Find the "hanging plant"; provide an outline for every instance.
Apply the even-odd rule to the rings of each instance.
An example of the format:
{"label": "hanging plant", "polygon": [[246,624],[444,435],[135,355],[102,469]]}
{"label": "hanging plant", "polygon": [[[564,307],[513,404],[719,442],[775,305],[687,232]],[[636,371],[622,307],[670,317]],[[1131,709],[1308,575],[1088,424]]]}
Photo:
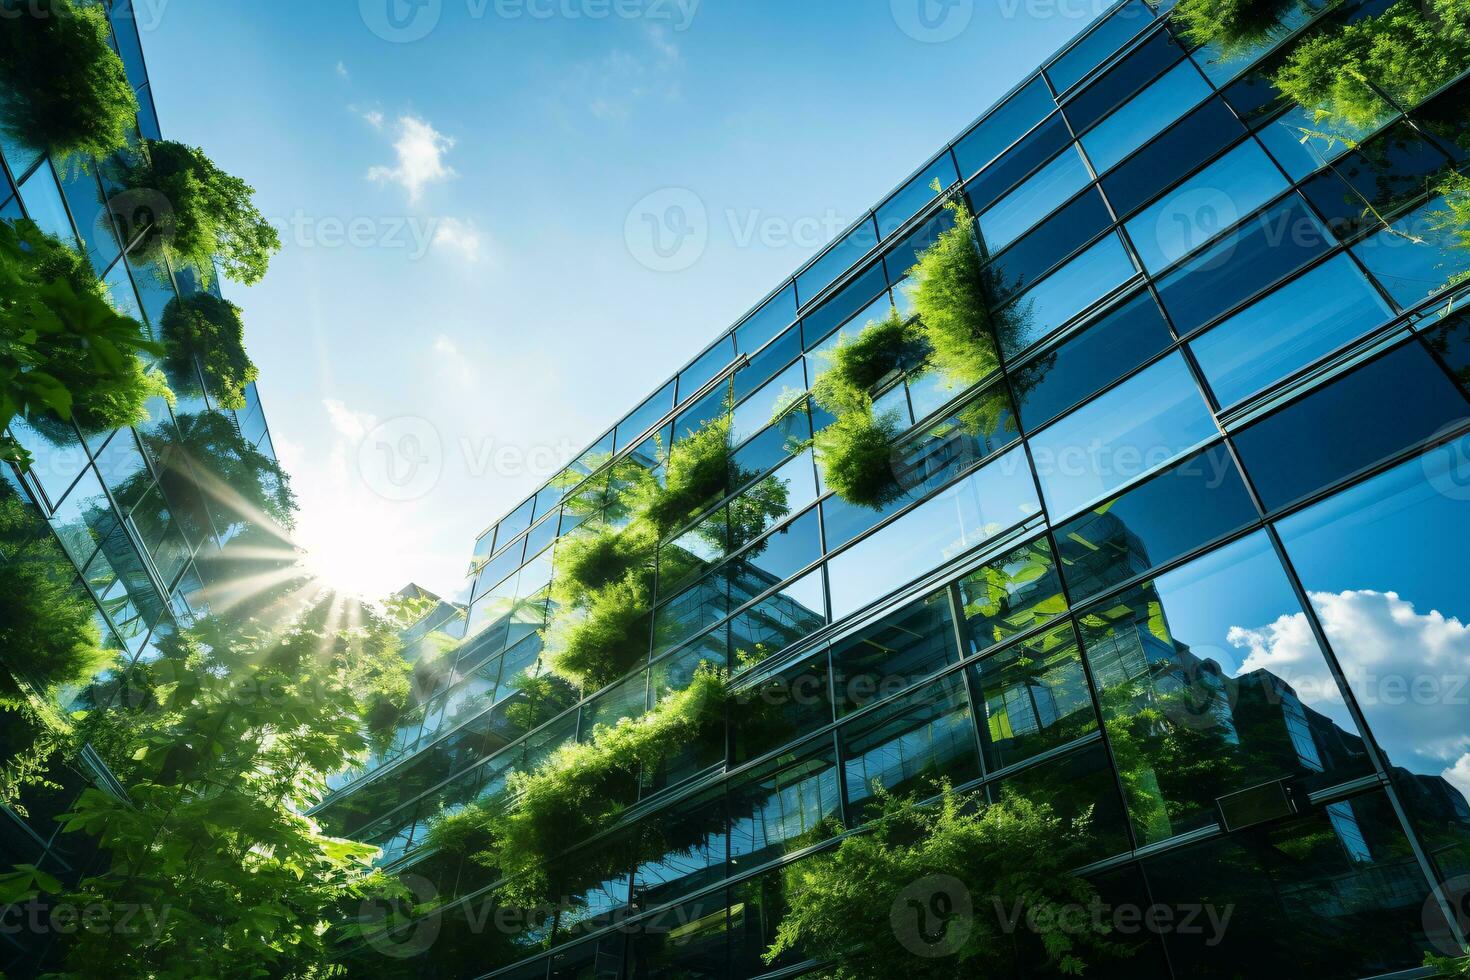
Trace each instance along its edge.
{"label": "hanging plant", "polygon": [[[1450,232],[1455,247],[1470,251],[1470,177],[1454,171],[1442,179],[1435,189],[1443,197],[1444,209],[1434,215],[1435,229]],[[1462,272],[1451,279],[1443,288],[1452,288],[1470,279],[1470,272]]]}
{"label": "hanging plant", "polygon": [[547,877],[556,858],[611,826],[625,808],[620,791],[691,743],[706,736],[712,724],[722,721],[727,694],[726,673],[707,664],[697,670],[689,687],[664,699],[656,708],[641,717],[625,719],[610,727],[599,726],[588,741],[564,745],[533,773],[511,773],[506,801],[478,802],[439,820],[430,828],[429,843],[438,850],[456,854],[517,881],[513,900],[534,904],[545,901],[557,891]]}
{"label": "hanging plant", "polygon": [[630,497],[634,511],[650,523],[661,538],[683,527],[699,513],[726,493],[730,474],[730,416],[726,414],[704,424],[696,431],[686,436],[660,455],[665,477],[662,485],[652,480],[640,480],[633,486]]}
{"label": "hanging plant", "polygon": [[16,141],[51,152],[54,161],[62,165],[77,157],[84,166],[89,157],[103,158],[125,147],[140,109],[123,64],[111,46],[111,29],[102,5],[79,4],[70,0],[2,0],[4,30],[0,32],[0,87],[11,94],[0,103],[0,125]]}
{"label": "hanging plant", "polygon": [[989,805],[981,794],[960,795],[945,786],[940,804],[929,809],[882,793],[883,813],[870,832],[846,838],[835,852],[793,864],[786,873],[786,898],[791,907],[764,959],[771,964],[790,951],[835,964],[830,975],[845,980],[879,980],[921,972],[926,978],[963,978],[1040,972],[1078,975],[1097,958],[1127,955],[1131,950],[1107,938],[1112,926],[1100,921],[1080,924],[1064,912],[1100,901],[1095,887],[1071,872],[1079,861],[1075,840],[1085,839],[1087,820],[1062,820],[1047,807],[1013,796]]}
{"label": "hanging plant", "polygon": [[1280,33],[1286,33],[1281,22],[1289,14],[1305,7],[1304,0],[1179,0],[1172,14],[1188,40],[1199,45],[1215,45],[1224,59],[1228,60],[1246,53]]}
{"label": "hanging plant", "polygon": [[161,320],[161,329],[167,353],[166,362],[171,377],[184,378],[192,377],[192,363],[197,359],[209,389],[219,407],[235,410],[246,408],[245,388],[258,378],[258,370],[246,351],[241,310],[232,303],[207,292],[201,292],[169,301]]}
{"label": "hanging plant", "polygon": [[[1401,0],[1380,15],[1318,33],[1295,47],[1274,80],[1279,90],[1316,114],[1319,124],[1344,127],[1350,131],[1376,128],[1393,109],[1409,109],[1470,67],[1470,3],[1460,0]],[[1390,97],[1396,106],[1387,105],[1379,91]]]}
{"label": "hanging plant", "polygon": [[242,180],[220,170],[202,150],[171,141],[148,140],[142,153],[124,169],[124,183],[133,190],[150,190],[162,196],[151,229],[141,242],[142,255],[151,258],[166,244],[171,255],[207,283],[212,281],[216,261],[226,275],[248,286],[259,282],[267,271],[271,257],[282,247],[279,235],[254,205],[254,189]]}
{"label": "hanging plant", "polygon": [[[63,421],[75,418],[87,429],[103,430],[139,424],[149,417],[145,404],[154,396],[172,397],[160,374],[144,367],[139,354],[160,354],[162,349],[148,341],[140,324],[116,311],[84,258],[28,221],[0,222],[0,433],[18,416],[46,426],[51,415]],[[29,457],[13,442],[0,437],[0,457],[26,465]]]}
{"label": "hanging plant", "polygon": [[[996,372],[1001,367],[992,331],[994,326],[989,311],[989,293],[975,221],[962,194],[955,194],[944,205],[952,215],[954,225],[940,235],[932,246],[925,250],[909,273],[908,292],[919,318],[919,329],[930,350],[929,363],[953,388],[966,389]],[[1004,321],[1021,330],[1024,317]],[[941,189],[937,179],[933,185],[937,193]]]}
{"label": "hanging plant", "polygon": [[814,442],[825,484],[849,503],[878,510],[904,497],[906,493],[895,478],[893,457],[902,426],[897,411],[876,415],[870,409],[866,411],[853,411],[843,414],[816,435]]}

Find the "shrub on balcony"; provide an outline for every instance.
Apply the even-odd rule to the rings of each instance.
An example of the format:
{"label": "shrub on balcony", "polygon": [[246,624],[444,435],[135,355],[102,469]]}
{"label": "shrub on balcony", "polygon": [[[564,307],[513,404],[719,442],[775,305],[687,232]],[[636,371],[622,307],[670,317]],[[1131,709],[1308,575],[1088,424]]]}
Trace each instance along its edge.
{"label": "shrub on balcony", "polygon": [[1224,58],[1229,59],[1246,52],[1281,32],[1281,18],[1303,6],[1301,0],[1181,0],[1174,8],[1173,18],[1182,27],[1187,38],[1200,45],[1215,44]]}
{"label": "shrub on balcony", "polygon": [[904,491],[895,478],[893,459],[897,440],[903,428],[897,412],[875,414],[870,408],[866,411],[853,411],[843,414],[816,435],[814,442],[825,483],[844,500],[853,504],[878,510],[903,497]]}
{"label": "shrub on balcony", "polygon": [[1459,978],[1470,978],[1470,955],[1458,957],[1443,957],[1427,953],[1424,964],[1425,968],[1436,971],[1433,976],[1455,980]]}
{"label": "shrub on balcony", "polygon": [[704,424],[696,431],[686,436],[660,455],[665,472],[662,486],[655,480],[640,481],[631,488],[630,497],[634,513],[648,521],[661,538],[683,527],[703,509],[723,496],[728,489],[730,470],[730,420],[728,414]]}
{"label": "shrub on balcony", "polygon": [[204,291],[185,298],[177,298],[169,302],[160,322],[167,353],[167,363],[171,377],[186,378],[191,376],[193,362],[197,358],[208,388],[219,407],[235,410],[246,408],[245,388],[258,377],[258,370],[246,351],[241,310],[231,302]]}
{"label": "shrub on balcony", "polygon": [[790,951],[833,962],[832,975],[843,980],[878,980],[920,972],[927,977],[1007,976],[1041,967],[1064,974],[1079,974],[1100,957],[1124,954],[1125,949],[1107,938],[1109,926],[1066,913],[1098,901],[1094,886],[1070,872],[1079,859],[1073,841],[1085,836],[1086,819],[1070,821],[1057,817],[1048,807],[1015,796],[988,806],[979,795],[958,795],[946,787],[937,807],[921,808],[913,800],[885,797],[883,814],[869,833],[848,837],[833,853],[793,864],[787,872],[786,896],[791,908],[765,958],[769,964]]}
{"label": "shrub on balcony", "polygon": [[1385,91],[1403,110],[1414,107],[1435,90],[1470,67],[1470,4],[1462,0],[1400,0],[1384,13],[1317,34],[1295,47],[1274,80],[1283,93],[1317,114],[1319,122],[1343,125],[1355,130],[1373,128],[1382,121],[1386,105],[1377,90]]}
{"label": "shrub on balcony", "polygon": [[271,257],[281,248],[280,236],[254,205],[254,189],[240,179],[220,170],[203,151],[177,142],[150,140],[141,154],[125,168],[124,183],[132,189],[151,190],[161,195],[160,210],[142,243],[143,255],[150,256],[166,243],[174,258],[195,272],[205,283],[212,281],[216,260],[225,274],[246,285],[254,285],[266,274]]}
{"label": "shrub on balcony", "polygon": [[566,852],[611,826],[626,807],[619,789],[634,784],[639,777],[706,733],[711,724],[722,719],[727,693],[726,674],[706,664],[697,671],[689,687],[670,696],[643,717],[626,719],[611,727],[599,726],[587,742],[562,746],[541,768],[529,773],[513,773],[509,780],[509,801],[475,803],[434,823],[428,839],[434,848],[462,856],[516,881],[512,900],[535,904],[552,898],[551,866]]}
{"label": "shrub on balcony", "polygon": [[[63,420],[75,418],[87,428],[107,429],[140,423],[149,417],[144,404],[155,395],[172,396],[159,374],[144,368],[139,353],[157,353],[137,321],[119,314],[84,259],[68,246],[44,234],[30,221],[0,222],[0,433],[17,416],[45,424],[51,413]],[[26,462],[18,446],[0,436],[0,458]]]}
{"label": "shrub on balcony", "polygon": [[939,236],[935,243],[923,252],[910,272],[909,294],[918,315],[921,334],[930,349],[929,362],[931,367],[942,374],[953,387],[968,388],[1000,368],[992,331],[987,274],[982,266],[981,250],[973,217],[963,197],[957,194],[944,204],[953,217],[953,226]]}
{"label": "shrub on balcony", "polygon": [[1,5],[5,29],[0,32],[0,89],[8,90],[9,97],[0,102],[0,123],[13,138],[25,144],[50,151],[55,161],[64,164],[77,157],[84,166],[89,157],[103,158],[126,146],[139,108],[123,64],[110,45],[111,30],[103,6],[64,0],[29,0],[25,4],[8,0]]}

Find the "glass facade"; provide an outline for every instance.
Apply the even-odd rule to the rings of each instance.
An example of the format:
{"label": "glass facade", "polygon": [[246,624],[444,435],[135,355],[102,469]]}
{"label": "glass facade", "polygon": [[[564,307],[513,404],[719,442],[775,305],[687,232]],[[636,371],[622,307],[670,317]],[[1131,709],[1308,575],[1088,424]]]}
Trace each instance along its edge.
{"label": "glass facade", "polygon": [[[243,410],[221,410],[199,372],[184,378],[170,368],[168,381],[178,397],[174,406],[155,398],[147,424],[117,431],[84,431],[58,418],[14,422],[10,433],[34,458],[26,473],[0,463],[0,563],[20,581],[45,583],[53,599],[89,609],[103,648],[115,654],[112,663],[89,684],[57,690],[53,708],[63,711],[105,711],[128,693],[121,682],[130,666],[156,657],[155,642],[208,612],[208,588],[223,574],[224,547],[260,520],[236,507],[231,493],[201,489],[207,479],[191,461],[191,436],[219,420],[243,445],[275,460],[270,431],[255,384],[249,384]],[[0,139],[0,219],[30,219],[44,230],[77,246],[108,290],[118,309],[141,320],[157,340],[162,311],[170,300],[208,289],[160,256],[145,260],[109,201],[116,160],[92,161],[90,167],[54,167],[48,155],[9,136]],[[84,835],[63,835],[54,817],[70,810],[78,794],[89,785],[111,793],[118,787],[98,755],[91,751],[49,773],[60,785],[24,787],[15,808],[0,806],[0,866],[33,865],[63,880],[74,876],[92,861]],[[160,138],[135,21],[125,0],[108,3],[114,41],[142,107],[134,137]],[[0,929],[0,973],[32,975],[41,955],[30,930]],[[28,746],[33,734],[9,712],[0,714],[0,756],[8,760]],[[26,681],[27,650],[5,649],[5,666]]]}
{"label": "glass facade", "polygon": [[[1468,78],[1360,135],[1351,150],[1301,140],[1302,117],[1270,86],[1269,67],[1316,22],[1229,61],[1180,42],[1165,12],[1127,0],[1021,85],[543,488],[474,542],[469,603],[436,627],[459,651],[389,749],[340,779],[316,815],[330,830],[384,847],[383,866],[425,878],[448,903],[428,951],[401,961],[363,953],[375,976],[633,977],[795,975],[811,963],[761,960],[782,918],[784,873],[871,818],[875,785],[903,793],[936,776],[989,795],[1043,799],[1067,817],[1090,813],[1087,876],[1118,905],[1230,908],[1228,927],[1151,929],[1118,971],[1131,976],[1239,976],[1256,969],[1350,978],[1410,970],[1456,926],[1438,891],[1470,866],[1470,585],[1452,544],[1470,531],[1470,336],[1456,290],[1469,255],[1430,230],[1426,177],[1464,164]],[[427,848],[428,828],[445,812],[506,797],[507,776],[682,687],[702,660],[729,666],[737,689],[722,739],[694,746],[628,792],[624,816],[564,859],[616,857],[620,873],[511,928],[486,927],[500,885],[483,867]],[[964,391],[904,377],[875,398],[906,430],[893,457],[895,500],[855,507],[826,488],[808,440],[833,420],[804,398],[833,344],[898,305],[915,256],[952,220],[928,185],[936,179],[976,213],[1002,367]],[[660,546],[656,597],[631,638],[639,653],[623,678],[600,690],[578,690],[547,672],[539,657],[559,539],[591,519],[617,526],[620,466],[659,471],[658,450],[729,409],[736,443],[724,496]],[[742,504],[775,487],[786,505],[749,527]],[[1322,16],[1350,17],[1372,6],[1351,1]]]}

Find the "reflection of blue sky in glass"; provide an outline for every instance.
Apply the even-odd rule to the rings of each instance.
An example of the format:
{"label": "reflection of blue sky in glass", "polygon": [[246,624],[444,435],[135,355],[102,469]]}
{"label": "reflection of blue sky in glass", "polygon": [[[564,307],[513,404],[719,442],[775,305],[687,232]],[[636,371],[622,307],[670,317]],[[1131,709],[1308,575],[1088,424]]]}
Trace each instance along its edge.
{"label": "reflection of blue sky in glass", "polygon": [[[1470,586],[1460,548],[1470,530],[1470,440],[1463,440],[1403,465],[1281,523],[1282,537],[1374,732],[1394,763],[1430,777],[1442,775],[1470,795],[1470,646]],[[1289,635],[1264,636],[1271,660],[1287,664],[1297,653]]]}

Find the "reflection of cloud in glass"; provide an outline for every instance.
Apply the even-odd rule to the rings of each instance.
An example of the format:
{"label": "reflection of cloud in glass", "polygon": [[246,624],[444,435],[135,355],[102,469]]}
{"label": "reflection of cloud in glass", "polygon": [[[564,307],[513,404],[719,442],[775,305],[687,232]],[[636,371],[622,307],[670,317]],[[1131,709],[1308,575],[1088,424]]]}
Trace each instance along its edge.
{"label": "reflection of cloud in glass", "polygon": [[[1435,610],[1422,614],[1395,592],[1352,590],[1339,593],[1314,593],[1310,596],[1351,686],[1377,736],[1397,766],[1412,761],[1411,768],[1425,774],[1440,775],[1470,797],[1470,710],[1470,627]],[[1336,690],[1299,684],[1297,675],[1319,655],[1304,615],[1295,614],[1256,629],[1232,628],[1229,642],[1251,651],[1244,668],[1270,670],[1295,684],[1304,701],[1323,711],[1338,697]]]}

